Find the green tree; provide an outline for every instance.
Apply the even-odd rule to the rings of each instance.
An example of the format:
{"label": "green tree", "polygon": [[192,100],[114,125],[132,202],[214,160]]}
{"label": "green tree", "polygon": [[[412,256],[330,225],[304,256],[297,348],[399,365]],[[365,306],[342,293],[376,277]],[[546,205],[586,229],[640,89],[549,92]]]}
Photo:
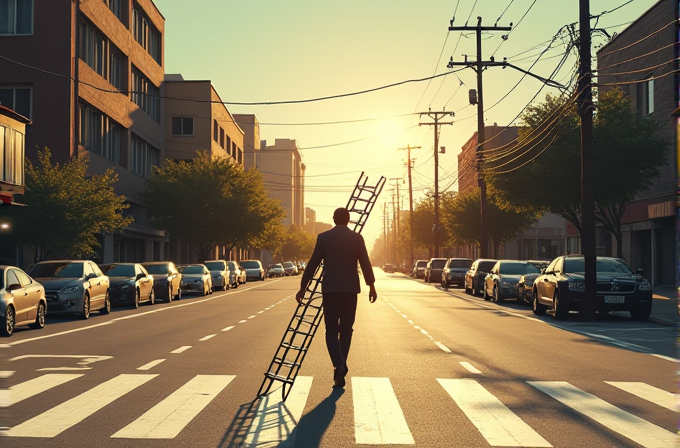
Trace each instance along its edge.
{"label": "green tree", "polygon": [[[468,244],[480,245],[480,238],[481,216],[480,209],[480,189],[475,189],[463,194],[459,194],[452,200],[447,203],[442,213],[442,222],[447,230],[449,237],[449,244],[453,246]],[[538,215],[532,212],[500,207],[494,202],[493,197],[487,197],[486,216],[489,236],[493,243],[494,256],[497,256],[498,248],[503,244],[514,239],[538,219]]]}
{"label": "green tree", "polygon": [[283,242],[277,254],[280,256],[282,261],[302,260],[306,260],[310,258],[315,245],[315,238],[299,227],[291,224],[286,230],[283,240]]}
{"label": "green tree", "polygon": [[147,189],[143,195],[150,208],[152,221],[157,228],[169,231],[172,237],[191,244],[201,258],[205,258],[209,250],[218,245],[225,245],[229,251],[236,246],[263,248],[276,233],[276,222],[280,222],[284,213],[278,201],[268,197],[260,174],[253,170],[245,171],[230,159],[209,156],[208,151],[199,151],[194,159],[187,161],[169,161],[161,168],[155,168],[153,175],[146,181]]}
{"label": "green tree", "polygon": [[[548,95],[544,103],[528,106],[522,117],[524,126],[520,129],[517,147],[487,153],[485,168],[490,194],[495,195],[498,203],[504,206],[553,212],[571,222],[580,232],[581,226],[580,149],[580,123],[573,98],[565,99]],[[619,89],[613,89],[600,95],[594,120],[593,169],[597,220],[610,230],[617,240],[617,256],[622,256],[621,220],[628,203],[639,193],[648,188],[659,174],[661,165],[666,164],[668,145],[659,135],[660,124],[652,119],[638,116],[632,107],[631,99]]]}
{"label": "green tree", "polygon": [[[434,198],[432,193],[428,193],[425,198],[416,202],[414,206],[413,227],[414,243],[422,247],[434,247],[434,232]],[[455,196],[456,192],[445,192],[440,194],[440,223],[441,225],[441,212]],[[445,227],[440,225],[438,235],[438,240],[440,247],[444,247],[449,240],[449,236]]]}
{"label": "green tree", "polygon": [[113,232],[123,228],[133,221],[132,216],[123,216],[123,211],[130,207],[125,202],[125,197],[114,192],[113,185],[119,180],[111,167],[104,174],[88,176],[87,171],[88,164],[87,157],[81,157],[62,164],[52,164],[50,150],[46,148],[38,153],[38,159],[35,165],[27,158],[25,167],[26,185],[25,194],[18,200],[28,206],[13,209],[16,234],[19,240],[32,246],[34,262],[46,259],[53,253],[64,253],[74,257],[89,257],[95,254],[96,250],[100,245],[94,234],[102,232]]}

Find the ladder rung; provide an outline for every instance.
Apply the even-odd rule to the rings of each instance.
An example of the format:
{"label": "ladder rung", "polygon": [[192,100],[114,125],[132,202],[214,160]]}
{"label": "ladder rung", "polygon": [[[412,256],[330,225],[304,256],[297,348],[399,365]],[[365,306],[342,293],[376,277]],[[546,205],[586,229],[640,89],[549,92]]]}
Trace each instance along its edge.
{"label": "ladder rung", "polygon": [[299,306],[306,307],[304,306],[318,310],[319,310],[323,307],[319,305],[320,306],[309,304],[305,305],[303,304],[299,304]]}
{"label": "ladder rung", "polygon": [[285,383],[289,384],[293,384],[294,380],[295,379],[291,379],[282,376],[267,372],[268,373],[264,373],[265,377]]}
{"label": "ladder rung", "polygon": [[279,364],[283,366],[290,367],[300,366],[302,364],[289,361],[283,360],[280,358],[276,358],[275,356],[274,361],[274,362]]}
{"label": "ladder rung", "polygon": [[281,344],[281,347],[287,348],[295,350],[303,351],[307,351],[307,348],[298,346],[289,343],[285,343],[285,342]]}
{"label": "ladder rung", "polygon": [[296,314],[294,317],[300,320],[300,321],[310,325],[314,325],[314,321],[313,320],[311,321],[304,319],[302,315],[300,315]]}
{"label": "ladder rung", "polygon": [[310,335],[310,331],[306,331],[298,330],[294,328],[290,327],[289,326],[287,332],[291,332],[295,334],[308,336]]}

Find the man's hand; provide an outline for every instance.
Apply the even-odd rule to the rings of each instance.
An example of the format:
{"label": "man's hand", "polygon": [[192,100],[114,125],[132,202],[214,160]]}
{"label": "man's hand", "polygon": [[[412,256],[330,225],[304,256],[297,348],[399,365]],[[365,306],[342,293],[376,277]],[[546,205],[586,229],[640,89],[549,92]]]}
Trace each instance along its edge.
{"label": "man's hand", "polygon": [[370,288],[369,293],[369,299],[370,303],[374,303],[377,299],[377,293],[375,288],[374,285],[370,285],[369,288]]}
{"label": "man's hand", "polygon": [[300,289],[296,294],[295,298],[299,305],[300,304],[301,304],[304,297],[305,291],[305,289]]}

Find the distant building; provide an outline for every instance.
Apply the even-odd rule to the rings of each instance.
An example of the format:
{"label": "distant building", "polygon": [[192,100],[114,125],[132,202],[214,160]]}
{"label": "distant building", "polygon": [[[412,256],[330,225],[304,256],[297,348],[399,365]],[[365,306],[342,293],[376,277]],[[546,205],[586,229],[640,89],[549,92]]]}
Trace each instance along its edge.
{"label": "distant building", "polygon": [[0,33],[0,46],[5,59],[0,60],[0,102],[33,121],[31,132],[26,135],[26,157],[36,161],[37,149],[50,148],[55,162],[63,163],[77,157],[89,156],[89,174],[101,174],[112,166],[120,181],[114,185],[116,193],[125,195],[131,207],[126,212],[134,216],[134,223],[116,234],[97,235],[102,245],[98,262],[163,260],[165,233],[152,227],[147,217],[147,208],[140,196],[145,179],[164,156],[162,149],[164,139],[160,93],[164,70],[164,18],[151,0],[120,1],[110,0],[51,1],[36,0],[24,2],[32,7],[8,9],[10,17],[3,17]]}
{"label": "distant building", "polygon": [[[677,240],[674,195],[677,185],[678,172],[677,157],[680,121],[675,112],[679,105],[680,79],[676,72],[679,43],[678,24],[680,2],[676,0],[660,0],[624,30],[616,35],[597,52],[597,80],[599,92],[605,92],[609,89],[619,87],[632,98],[634,107],[638,114],[659,121],[662,126],[662,133],[673,146],[669,153],[668,163],[648,190],[640,194],[628,206],[622,220],[623,242],[623,256],[633,268],[644,268],[646,277],[656,285],[676,285],[676,260]],[[609,232],[599,227],[597,237],[598,253],[609,256],[615,250],[615,240]],[[645,157],[645,148],[640,147],[640,157]]]}
{"label": "distant building", "polygon": [[299,227],[303,227],[305,223],[304,216],[304,185],[305,165],[295,139],[275,139],[274,145],[268,146],[266,140],[262,142],[260,150],[257,154],[257,170],[261,172],[270,197],[279,199],[286,213],[283,223],[287,226],[293,224]]}
{"label": "distant building", "polygon": [[244,131],[243,145],[244,157],[244,161],[243,163],[246,170],[255,167],[257,162],[256,158],[261,148],[259,121],[258,121],[256,116],[252,114],[232,114],[238,126]]}
{"label": "distant building", "polygon": [[[458,191],[464,193],[479,187],[478,182],[478,176],[476,148],[478,144],[477,132],[474,133],[463,146],[462,151],[458,156]],[[484,128],[485,140],[483,148],[485,151],[506,146],[511,147],[513,143],[518,137],[518,128],[514,126],[498,126],[495,122],[493,126],[487,126]]]}

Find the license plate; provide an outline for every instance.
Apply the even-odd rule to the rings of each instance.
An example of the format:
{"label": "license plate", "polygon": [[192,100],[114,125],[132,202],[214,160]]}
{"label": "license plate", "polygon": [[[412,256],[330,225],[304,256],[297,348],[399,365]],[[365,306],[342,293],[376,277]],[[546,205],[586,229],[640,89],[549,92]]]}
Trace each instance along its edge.
{"label": "license plate", "polygon": [[604,302],[607,303],[625,303],[625,297],[619,296],[604,296]]}

